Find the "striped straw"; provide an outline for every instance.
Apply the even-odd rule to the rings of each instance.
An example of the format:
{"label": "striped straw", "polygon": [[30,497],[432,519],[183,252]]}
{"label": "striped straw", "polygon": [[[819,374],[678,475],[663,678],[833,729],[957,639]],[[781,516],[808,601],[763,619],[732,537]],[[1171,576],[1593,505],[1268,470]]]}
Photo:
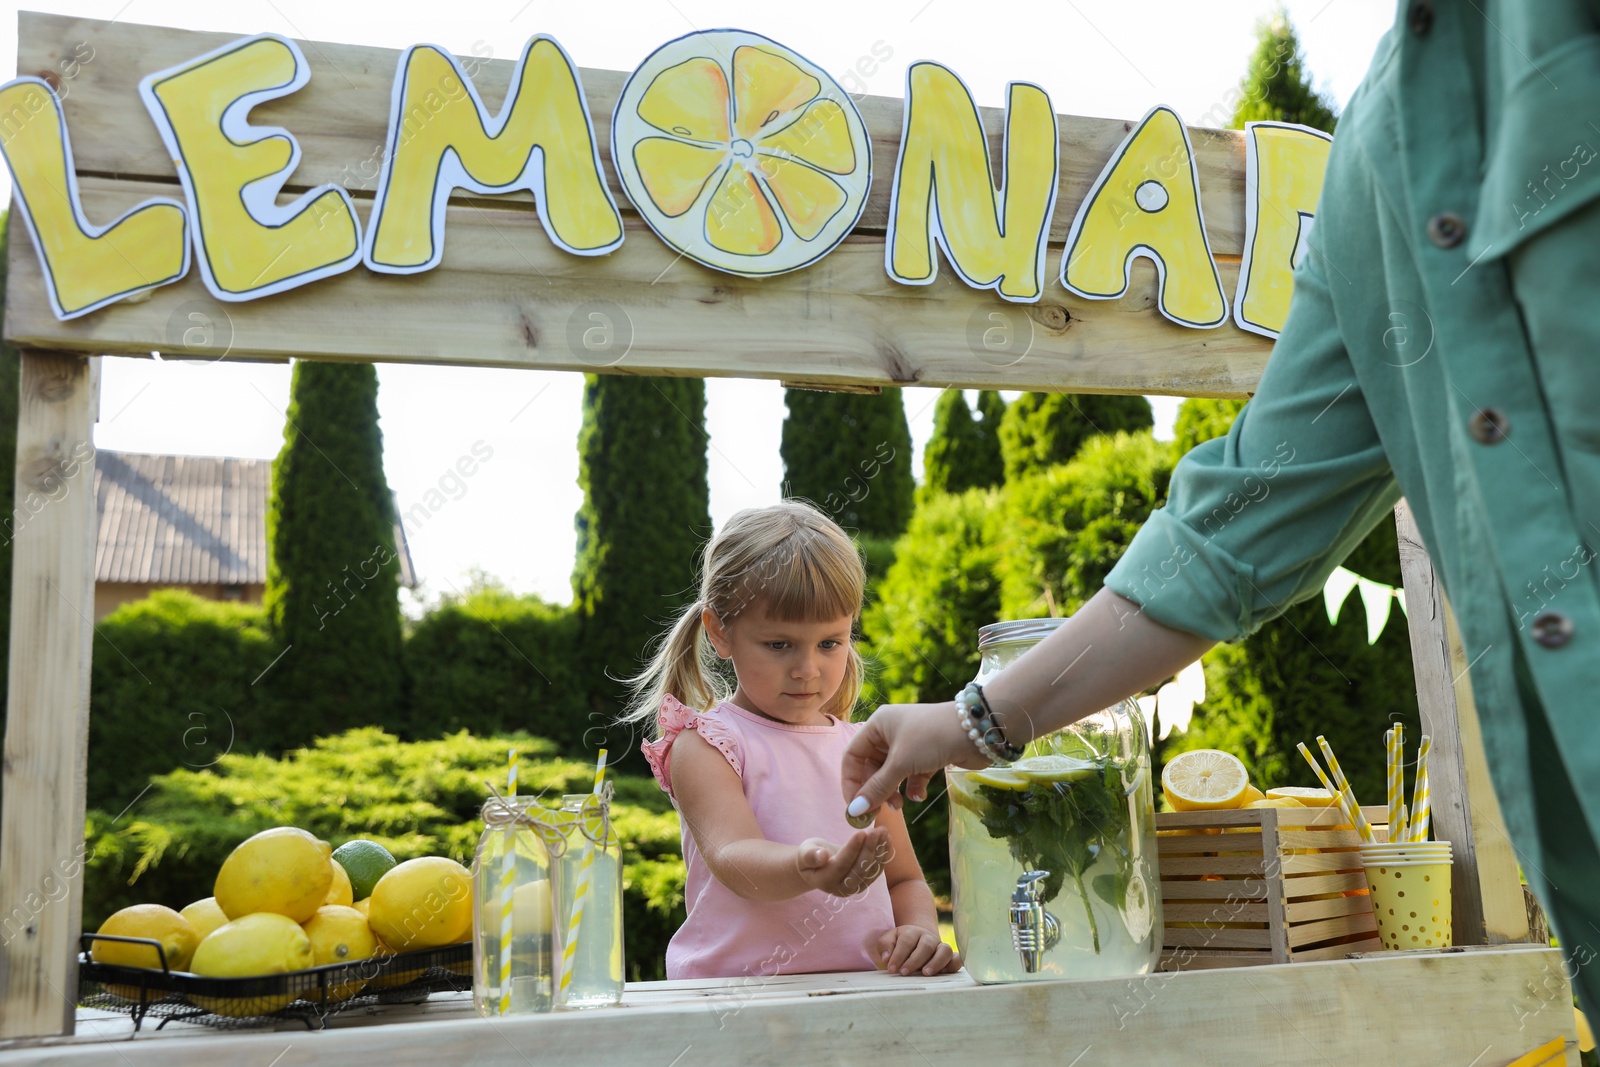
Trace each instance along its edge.
{"label": "striped straw", "polygon": [[[506,828],[501,877],[501,922],[499,986],[500,990],[499,1013],[503,1015],[510,1010],[511,987],[514,876],[515,872],[515,823]],[[513,748],[509,753],[508,785],[507,798],[515,798],[517,790],[517,753]]]}
{"label": "striped straw", "polygon": [[1344,793],[1336,788],[1304,742],[1297,744],[1298,750],[1309,764],[1328,793],[1334,797],[1349,824],[1353,826],[1358,826],[1359,809],[1352,810],[1352,805]]}
{"label": "striped straw", "polygon": [[[573,893],[573,906],[563,949],[560,991],[564,996],[572,982],[578,945],[579,930],[581,925],[585,900],[590,881],[590,873],[597,845],[589,841],[580,860]],[[607,750],[600,749],[594,780],[593,792],[598,796],[602,786],[607,755]]]}
{"label": "striped straw", "polygon": [[1336,794],[1343,797],[1347,805],[1351,824],[1358,832],[1364,841],[1375,842],[1375,835],[1366,819],[1354,794],[1329,744],[1321,734],[1316,739],[1337,785]]}
{"label": "striped straw", "polygon": [[1431,736],[1423,735],[1420,742],[1416,775],[1413,797],[1413,807],[1411,831],[1411,840],[1418,843],[1427,841],[1431,828],[1431,800],[1427,761],[1431,746]]}

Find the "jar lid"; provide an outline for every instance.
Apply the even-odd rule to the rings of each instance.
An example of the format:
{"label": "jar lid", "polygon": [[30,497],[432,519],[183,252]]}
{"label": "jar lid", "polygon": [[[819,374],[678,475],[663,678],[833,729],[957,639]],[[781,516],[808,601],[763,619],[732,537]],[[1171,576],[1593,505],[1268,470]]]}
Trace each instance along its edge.
{"label": "jar lid", "polygon": [[996,622],[982,626],[979,631],[979,651],[998,645],[1021,642],[1039,642],[1068,620],[1060,617],[1042,618]]}

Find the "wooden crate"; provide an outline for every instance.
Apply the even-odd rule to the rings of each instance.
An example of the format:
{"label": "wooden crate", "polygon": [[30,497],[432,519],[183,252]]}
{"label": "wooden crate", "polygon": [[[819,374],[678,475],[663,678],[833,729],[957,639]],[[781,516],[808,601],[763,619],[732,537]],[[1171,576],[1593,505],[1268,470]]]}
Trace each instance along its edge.
{"label": "wooden crate", "polygon": [[[1344,958],[1349,953],[1381,949],[1359,852],[1360,839],[1336,807],[1298,809],[1274,808],[1157,814],[1159,858],[1165,925],[1161,970],[1190,970]],[[1381,839],[1386,838],[1385,808],[1362,809]]]}

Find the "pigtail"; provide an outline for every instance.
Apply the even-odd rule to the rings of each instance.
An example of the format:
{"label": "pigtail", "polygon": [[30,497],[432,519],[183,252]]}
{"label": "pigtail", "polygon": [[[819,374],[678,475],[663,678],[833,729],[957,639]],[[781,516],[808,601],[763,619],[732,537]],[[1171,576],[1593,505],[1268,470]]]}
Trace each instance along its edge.
{"label": "pigtail", "polygon": [[672,628],[658,644],[649,664],[644,670],[626,681],[631,697],[627,711],[618,721],[625,723],[654,721],[664,697],[670,694],[691,709],[706,710],[728,697],[714,669],[714,654],[704,634],[701,616],[705,606],[703,600],[697,600],[682,612]]}

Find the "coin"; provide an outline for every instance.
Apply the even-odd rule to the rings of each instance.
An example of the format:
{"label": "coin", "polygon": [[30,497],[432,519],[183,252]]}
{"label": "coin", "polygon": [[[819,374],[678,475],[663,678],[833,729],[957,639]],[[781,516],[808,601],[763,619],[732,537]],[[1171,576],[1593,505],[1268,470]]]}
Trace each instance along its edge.
{"label": "coin", "polygon": [[865,829],[870,826],[875,822],[876,810],[866,812],[860,816],[855,816],[849,815],[847,810],[846,818],[848,823],[856,829]]}

